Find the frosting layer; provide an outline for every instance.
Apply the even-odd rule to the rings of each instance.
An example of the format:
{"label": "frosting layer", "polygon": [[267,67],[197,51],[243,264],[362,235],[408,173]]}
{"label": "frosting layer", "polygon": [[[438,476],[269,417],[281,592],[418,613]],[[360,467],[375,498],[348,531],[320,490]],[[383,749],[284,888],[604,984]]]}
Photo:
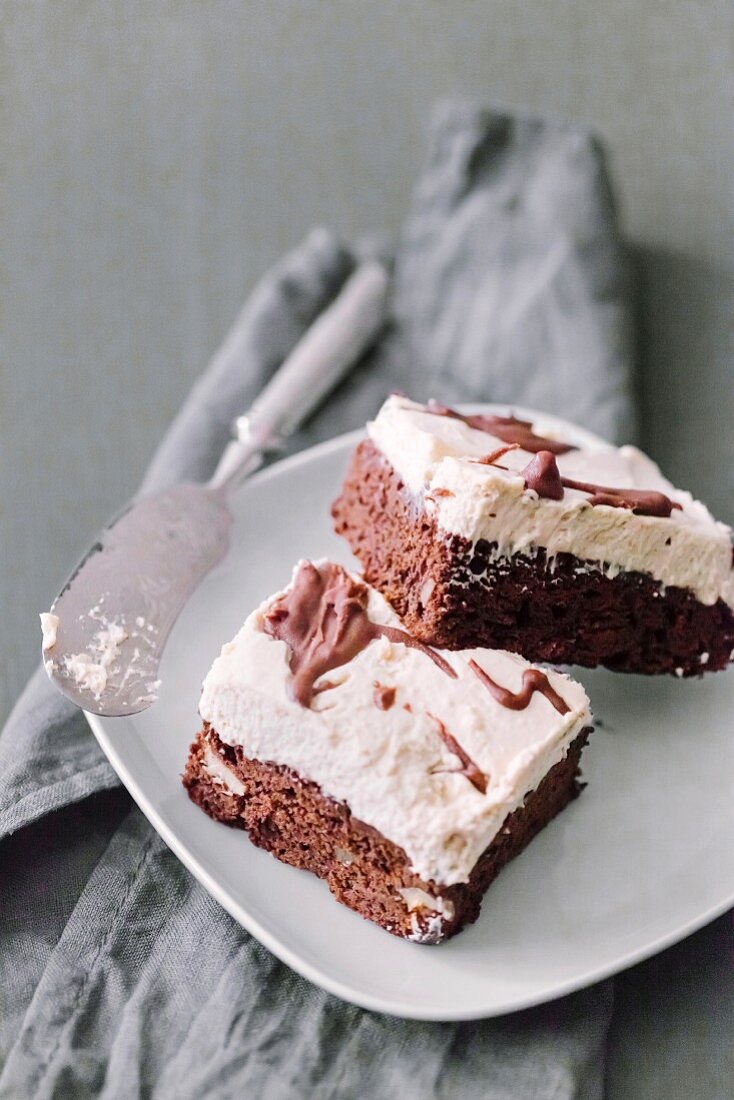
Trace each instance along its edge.
{"label": "frosting layer", "polygon": [[[562,478],[620,489],[651,490],[667,495],[677,506],[669,516],[639,515],[628,509],[601,504],[591,505],[589,493],[566,487],[561,500],[544,497],[527,487],[521,473],[534,457],[521,447],[505,452],[492,466],[476,461],[503,447],[502,439],[456,418],[436,414],[404,397],[390,396],[367,429],[371,439],[441,529],[475,542],[481,539],[497,544],[497,555],[527,554],[543,547],[549,554],[570,553],[581,559],[600,563],[610,576],[622,571],[644,571],[662,584],[691,590],[702,603],[712,605],[720,598],[734,608],[731,529],[713,518],[704,504],[666,480],[655,463],[635,446],[592,445],[576,435],[571,424],[561,437],[576,448],[554,456]],[[560,433],[539,420],[532,428],[541,435],[559,440]]]}
{"label": "frosting layer", "polygon": [[[590,721],[588,700],[582,686],[561,673],[547,671],[548,684],[568,708],[564,714],[539,690],[531,695],[527,706],[519,711],[501,704],[470,664],[471,660],[509,692],[521,694],[529,662],[508,653],[480,649],[440,654],[456,676],[451,676],[424,651],[377,633],[355,656],[317,681],[308,707],[299,702],[293,692],[291,654],[285,641],[267,632],[268,617],[284,598],[280,592],[251,614],[233,641],[225,645],[204,681],[199,713],[228,745],[241,745],[249,757],[290,767],[306,778],[318,783],[324,793],[347,804],[354,815],[404,849],[414,870],[424,878],[448,885],[466,881],[479,856],[495,836],[507,815],[518,807],[555,763],[564,758],[571,742]],[[366,612],[372,624],[401,629],[400,620],[377,591],[365,589]],[[390,703],[386,710],[381,689],[387,689]],[[478,771],[487,783],[475,782]]]}

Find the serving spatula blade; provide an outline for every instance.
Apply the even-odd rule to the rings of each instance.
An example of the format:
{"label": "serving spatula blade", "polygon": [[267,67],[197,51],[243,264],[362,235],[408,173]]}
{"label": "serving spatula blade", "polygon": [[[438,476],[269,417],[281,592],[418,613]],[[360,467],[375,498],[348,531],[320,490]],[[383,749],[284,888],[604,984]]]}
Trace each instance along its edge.
{"label": "serving spatula blade", "polygon": [[139,501],[103,530],[54,603],[52,614],[59,621],[50,625],[56,636],[54,646],[43,650],[46,669],[55,685],[73,702],[100,715],[115,716],[134,714],[150,705],[157,696],[159,663],[170,631],[191,593],[227,552],[232,521],[224,492],[204,485],[183,484],[163,493]]}
{"label": "serving spatula blade", "polygon": [[[137,500],[106,527],[74,571],[47,614],[42,615],[44,665],[52,682],[63,694],[85,710],[103,716],[123,716],[143,711],[156,700],[159,667],[166,641],[184,605],[199,583],[227,553],[232,522],[227,495],[261,463],[264,452],[274,448],[308,416],[372,343],[385,324],[388,276],[385,266],[374,260],[363,263],[345,284],[335,302],[317,318],[246,415],[238,419],[239,439],[229,444],[209,484],[181,484],[167,491]],[[236,324],[225,345],[227,356],[237,355],[239,331]]]}

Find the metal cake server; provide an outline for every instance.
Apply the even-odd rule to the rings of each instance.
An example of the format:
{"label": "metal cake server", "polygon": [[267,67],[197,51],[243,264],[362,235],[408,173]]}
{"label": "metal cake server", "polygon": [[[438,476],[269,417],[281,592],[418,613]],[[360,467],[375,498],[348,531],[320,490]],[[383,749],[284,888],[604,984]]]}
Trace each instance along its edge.
{"label": "metal cake server", "polygon": [[[232,519],[227,499],[240,483],[260,465],[266,452],[277,449],[320,403],[374,341],[385,323],[389,276],[383,264],[370,259],[350,276],[336,300],[319,316],[248,411],[237,422],[238,438],[229,443],[209,483],[184,483],[167,491],[135,501],[105,528],[74,571],[47,614],[42,615],[44,665],[51,680],[62,693],[85,710],[105,717],[137,714],[156,701],[159,663],[170,631],[193,590],[227,552]],[[224,346],[227,355],[237,356],[240,335],[236,324]]]}

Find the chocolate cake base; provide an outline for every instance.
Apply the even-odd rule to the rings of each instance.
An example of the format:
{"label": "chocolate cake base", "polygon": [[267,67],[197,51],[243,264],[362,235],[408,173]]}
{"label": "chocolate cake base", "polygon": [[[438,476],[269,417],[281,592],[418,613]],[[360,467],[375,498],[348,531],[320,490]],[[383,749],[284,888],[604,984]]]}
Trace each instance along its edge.
{"label": "chocolate cake base", "polygon": [[491,647],[518,652],[527,659],[649,674],[672,673],[682,677],[722,669],[729,663],[734,644],[734,613],[722,600],[711,606],[700,603],[690,591],[662,585],[646,574],[627,571],[608,577],[604,563],[588,562],[562,552],[551,559],[542,548],[532,555],[497,556],[497,545],[481,540],[476,543],[442,532],[405,487],[397,473],[370,441],[363,441],[353,455],[341,494],[331,508],[337,532],[344,535],[362,564],[366,582],[380,590],[395,608],[408,630],[423,641],[445,648]]}
{"label": "chocolate cake base", "polygon": [[[374,829],[353,817],[347,806],[324,795],[316,784],[304,780],[288,768],[247,758],[241,748],[225,745],[211,727],[205,726],[192,745],[183,778],[191,799],[213,818],[228,825],[246,829],[252,842],[287,864],[313,872],[326,881],[336,899],[393,934],[420,943],[440,943],[477,919],[483,894],[504,865],[521,852],[533,837],[578,793],[579,758],[590,729],[586,729],[573,741],[565,758],[553,767],[519,809],[507,816],[498,834],[475,865],[468,883],[446,887],[423,879],[411,871],[405,852]],[[224,779],[215,777],[206,761],[209,752],[216,754],[217,764],[228,769]]]}

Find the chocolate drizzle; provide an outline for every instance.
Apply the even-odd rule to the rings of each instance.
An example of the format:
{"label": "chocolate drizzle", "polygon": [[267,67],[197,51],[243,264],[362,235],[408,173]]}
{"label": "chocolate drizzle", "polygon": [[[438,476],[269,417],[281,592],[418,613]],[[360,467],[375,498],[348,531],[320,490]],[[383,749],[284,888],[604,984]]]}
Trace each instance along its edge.
{"label": "chocolate drizzle", "polygon": [[328,562],[318,565],[303,561],[299,566],[292,585],[270,608],[264,615],[264,629],[267,634],[285,642],[289,650],[289,666],[292,676],[288,690],[292,698],[305,707],[309,707],[316,690],[314,684],[319,677],[351,661],[373,640],[383,637],[421,651],[449,676],[456,679],[456,673],[448,662],[435,651],[400,629],[371,622],[367,614],[368,588],[353,579],[341,566]]}
{"label": "chocolate drizzle", "polygon": [[425,654],[446,674],[453,679],[457,678],[457,674],[450,664],[435,650],[424,644],[408,633],[398,628],[376,624],[366,619],[371,629],[371,635],[368,640],[382,636],[393,642],[405,645],[406,647],[415,649]]}
{"label": "chocolate drizzle", "polygon": [[550,451],[539,451],[520,474],[525,480],[525,488],[533,490],[542,498],[560,500],[565,496],[562,481],[555,457]]}
{"label": "chocolate drizzle", "polygon": [[563,698],[552,687],[545,673],[538,669],[526,669],[523,675],[521,691],[515,693],[495,682],[484,669],[471,658],[468,665],[498,702],[503,706],[512,710],[523,710],[528,706],[534,693],[538,692],[544,696],[561,715],[568,713],[570,708]]}
{"label": "chocolate drizzle", "polygon": [[544,450],[559,455],[578,448],[562,441],[549,439],[536,435],[532,429],[532,422],[518,419],[513,416],[505,417],[483,414],[463,415],[448,406],[430,401],[426,407],[425,411],[432,414],[460,420],[473,429],[486,432],[508,444],[514,444],[531,453],[536,453]]}
{"label": "chocolate drizzle", "polygon": [[481,414],[463,415],[448,406],[430,401],[424,410],[432,414],[460,420],[471,428],[489,433],[508,445],[473,461],[491,466],[510,449],[516,447],[537,455],[520,474],[525,478],[526,488],[534,490],[544,499],[563,500],[563,487],[590,493],[589,503],[593,506],[603,505],[631,510],[634,514],[668,518],[674,509],[681,509],[680,505],[661,492],[649,490],[624,489],[596,485],[561,477],[554,457],[578,448],[570,444],[536,435],[532,429],[532,422],[518,419],[513,416],[505,417]]}
{"label": "chocolate drizzle", "polygon": [[313,695],[319,695],[340,686],[340,683],[327,680],[323,681],[313,688]]}
{"label": "chocolate drizzle", "polygon": [[483,465],[494,465],[499,459],[512,450],[521,449],[518,444],[506,444],[501,447],[496,449],[483,457],[468,459],[472,462]]}
{"label": "chocolate drizzle", "polygon": [[383,711],[387,711],[394,705],[396,696],[396,688],[383,685],[378,681],[373,681],[373,700],[376,707]]}
{"label": "chocolate drizzle", "polygon": [[590,494],[589,504],[593,506],[604,505],[632,510],[634,514],[668,518],[673,509],[680,509],[681,505],[673,501],[664,494],[658,491],[614,488],[576,481],[560,475],[554,454],[548,451],[540,451],[532,461],[521,471],[527,489],[535,490],[541,498],[557,500],[563,499],[565,487]]}
{"label": "chocolate drizzle", "polygon": [[591,494],[589,501],[592,506],[603,505],[631,510],[634,514],[668,518],[674,509],[682,510],[680,505],[661,492],[649,490],[623,489],[603,486],[562,478],[564,487]]}
{"label": "chocolate drizzle", "polygon": [[485,794],[487,789],[488,778],[477,766],[466,753],[456,740],[448,731],[443,722],[431,713],[426,712],[427,717],[435,724],[440,737],[451,753],[457,756],[461,763],[461,768],[455,770],[454,774],[460,774],[465,776],[480,793]]}

